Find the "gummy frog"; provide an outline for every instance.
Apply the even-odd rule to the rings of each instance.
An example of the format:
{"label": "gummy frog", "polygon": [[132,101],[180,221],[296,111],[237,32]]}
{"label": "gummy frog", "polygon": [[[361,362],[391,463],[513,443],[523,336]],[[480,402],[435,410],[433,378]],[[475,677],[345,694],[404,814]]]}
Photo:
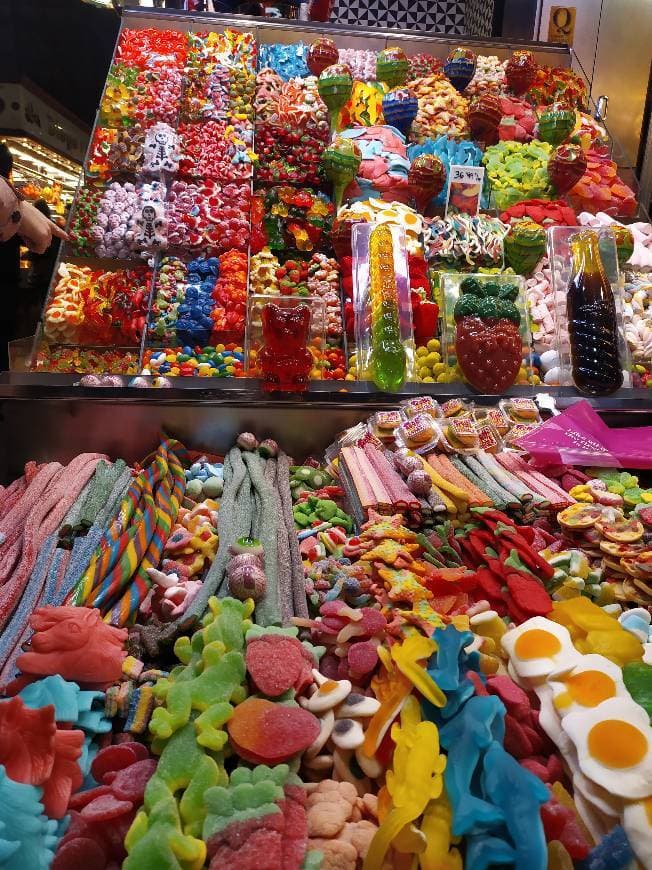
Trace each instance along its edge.
{"label": "gummy frog", "polygon": [[268,303],[262,309],[262,322],[264,345],[259,354],[259,361],[264,380],[263,389],[267,392],[279,391],[300,392],[307,390],[309,372],[312,367],[312,356],[306,346],[310,324],[310,309],[303,304],[293,308],[281,308],[273,303]]}

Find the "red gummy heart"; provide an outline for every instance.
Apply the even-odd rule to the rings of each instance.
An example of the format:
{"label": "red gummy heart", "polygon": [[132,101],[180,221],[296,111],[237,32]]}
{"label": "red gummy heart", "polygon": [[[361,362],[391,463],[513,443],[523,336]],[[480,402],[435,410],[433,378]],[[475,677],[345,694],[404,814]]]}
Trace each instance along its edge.
{"label": "red gummy heart", "polygon": [[117,771],[129,766],[138,760],[135,751],[125,744],[119,744],[106,747],[99,752],[93,761],[91,767],[91,774],[98,783],[103,781],[104,774],[110,771]]}
{"label": "red gummy heart", "polygon": [[70,840],[60,845],[51,865],[52,870],[77,870],[82,867],[86,870],[105,870],[107,863],[107,857],[101,845],[93,839],[80,837]]}
{"label": "red gummy heart", "polygon": [[101,822],[115,819],[129,812],[133,809],[133,804],[129,801],[118,800],[111,794],[100,796],[96,798],[82,809],[81,814],[84,819],[91,822]]}
{"label": "red gummy heart", "polygon": [[273,635],[253,639],[247,644],[246,661],[247,669],[260,692],[271,697],[277,697],[292,687],[299,691],[312,682],[311,670],[315,664],[310,655],[296,638]]}
{"label": "red gummy heart", "polygon": [[138,804],[142,803],[148,781],[156,771],[157,763],[155,759],[144,759],[133,764],[117,773],[111,787],[112,791],[116,798]]}

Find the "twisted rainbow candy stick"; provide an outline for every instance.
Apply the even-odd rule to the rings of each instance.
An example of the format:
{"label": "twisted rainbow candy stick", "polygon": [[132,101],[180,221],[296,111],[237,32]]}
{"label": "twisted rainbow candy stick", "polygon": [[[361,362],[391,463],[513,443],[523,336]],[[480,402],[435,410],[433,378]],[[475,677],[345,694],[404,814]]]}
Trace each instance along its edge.
{"label": "twisted rainbow candy stick", "polygon": [[[132,481],[119,509],[117,516],[105,534],[87,568],[68,598],[67,604],[74,606],[83,606],[88,599],[96,585],[113,569],[136,532],[141,516],[138,506],[141,499],[144,476],[142,471]],[[133,517],[136,524],[128,525]]]}
{"label": "twisted rainbow candy stick", "polygon": [[[146,569],[157,565],[183,496],[185,481],[182,463],[186,449],[178,442],[164,438],[147,468],[139,473],[122,503],[119,515],[96,554],[95,562],[91,564],[73,594],[71,603],[98,607],[104,612],[106,620],[122,626],[135,611],[146,594],[150,584]],[[116,540],[116,536],[130,519],[132,524]]]}
{"label": "twisted rainbow candy stick", "polygon": [[168,466],[168,473],[157,489],[155,510],[156,524],[146,550],[134,576],[120,599],[104,618],[106,622],[118,626],[123,626],[129,622],[146,596],[151,585],[151,581],[147,572],[150,567],[158,567],[164,547],[176,519],[185,489],[185,476],[180,456],[185,452],[178,442],[169,441]]}
{"label": "twisted rainbow candy stick", "polygon": [[405,349],[401,341],[398,295],[394,260],[392,232],[387,225],[379,225],[372,230],[369,241],[370,294],[371,316],[371,353],[370,358],[373,381],[381,390],[389,392],[397,391],[405,380],[407,363]]}

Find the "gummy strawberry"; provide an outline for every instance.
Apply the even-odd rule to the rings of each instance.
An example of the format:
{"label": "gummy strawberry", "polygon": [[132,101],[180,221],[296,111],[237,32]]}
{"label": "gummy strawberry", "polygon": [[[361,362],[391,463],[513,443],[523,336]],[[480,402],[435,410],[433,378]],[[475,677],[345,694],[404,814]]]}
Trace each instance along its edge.
{"label": "gummy strawberry", "polygon": [[480,392],[489,394],[502,392],[514,383],[522,362],[522,343],[519,330],[520,314],[514,303],[518,290],[518,285],[502,285],[492,281],[482,283],[475,278],[465,278],[460,287],[461,293],[454,310],[454,318],[456,322],[456,351],[458,364],[467,381]]}

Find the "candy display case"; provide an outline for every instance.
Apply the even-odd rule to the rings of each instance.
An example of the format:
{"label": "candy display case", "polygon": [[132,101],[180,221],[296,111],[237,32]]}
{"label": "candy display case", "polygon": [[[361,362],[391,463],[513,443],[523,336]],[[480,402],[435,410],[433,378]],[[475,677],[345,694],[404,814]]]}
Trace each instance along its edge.
{"label": "candy display case", "polygon": [[[347,253],[354,222],[369,219],[401,225],[407,237],[416,364],[408,376],[436,393],[451,376],[442,362],[443,334],[438,333],[437,304],[440,273],[529,264],[535,253],[526,232],[505,229],[522,199],[554,195],[545,166],[555,157],[556,180],[566,172],[565,153],[552,151],[571,132],[585,145],[587,174],[571,192],[585,204],[607,179],[620,217],[634,199],[616,184],[606,132],[585,113],[586,79],[571,50],[563,46],[469,39],[457,40],[414,33],[249,18],[126,9],[113,62],[106,83],[72,216],[73,243],[62,250],[62,261],[82,269],[85,257],[101,258],[105,272],[94,277],[102,287],[117,270],[152,268],[148,297],[139,295],[138,281],[121,305],[101,305],[104,323],[75,324],[79,308],[58,279],[52,286],[34,356],[34,376],[38,381],[51,372],[101,373],[100,369],[133,377],[136,351],[138,374],[167,381],[199,375],[218,379],[220,391],[231,378],[246,378],[244,339],[248,296],[262,292],[297,298],[318,294],[326,300],[326,332],[323,357],[314,371],[327,381],[324,390],[372,391],[355,355],[351,265]],[[485,166],[486,187],[479,217],[442,216],[450,165]],[[536,359],[527,361],[521,390],[535,388],[543,379]],[[116,355],[83,353],[84,346],[100,349],[114,330]],[[540,109],[541,142],[534,140],[537,103]],[[329,144],[329,127],[338,128],[341,139]],[[129,348],[121,371],[117,345]],[[383,111],[396,126],[383,125]]]}

